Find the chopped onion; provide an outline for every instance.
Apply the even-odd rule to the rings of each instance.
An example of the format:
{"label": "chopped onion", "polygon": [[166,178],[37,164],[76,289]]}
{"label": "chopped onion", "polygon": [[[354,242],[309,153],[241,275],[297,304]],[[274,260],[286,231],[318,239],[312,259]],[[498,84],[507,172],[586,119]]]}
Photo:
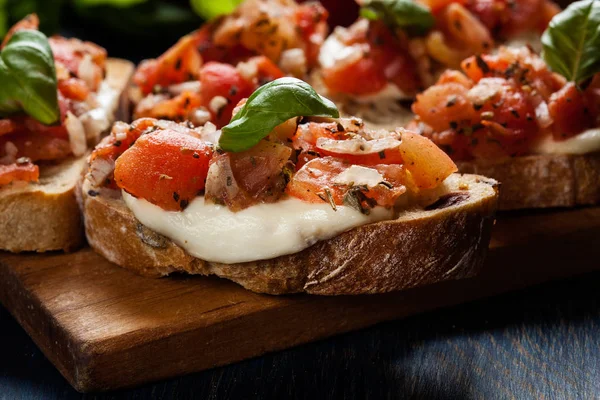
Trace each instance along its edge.
{"label": "chopped onion", "polygon": [[80,63],[78,69],[77,73],[78,77],[84,81],[91,88],[95,87],[96,82],[95,81],[95,73],[94,68],[95,66],[92,59],[91,55],[86,53]]}
{"label": "chopped onion", "polygon": [[546,102],[542,100],[536,107],[535,112],[539,127],[543,129],[548,128],[554,122],[550,115],[548,107]]}
{"label": "chopped onion", "polygon": [[305,53],[303,49],[297,48],[289,49],[282,52],[280,60],[279,65],[283,72],[290,74],[297,77],[303,77],[307,72],[307,61]]}
{"label": "chopped onion", "polygon": [[258,68],[256,64],[256,63],[250,61],[248,62],[239,62],[236,67],[236,68],[242,77],[246,80],[251,82],[257,77],[258,73]]}
{"label": "chopped onion", "polygon": [[203,107],[200,107],[190,112],[189,117],[188,115],[190,122],[191,122],[196,126],[200,126],[205,124],[210,121],[211,117],[210,113],[207,109]]}
{"label": "chopped onion", "polygon": [[72,113],[68,110],[65,121],[65,126],[68,132],[71,149],[74,155],[78,157],[84,155],[87,150],[87,141],[84,127],[81,121]]}
{"label": "chopped onion", "polygon": [[232,171],[229,157],[225,155],[217,158],[215,162],[212,163],[208,171],[205,189],[205,200],[209,201],[213,199],[220,200],[234,199],[240,191],[240,189],[235,179]]}
{"label": "chopped onion", "polygon": [[210,100],[209,104],[209,108],[213,113],[218,114],[222,109],[224,107],[228,104],[228,99],[222,96],[215,96]]}
{"label": "chopped onion", "polygon": [[114,160],[102,158],[98,157],[91,162],[88,175],[90,183],[95,187],[100,187],[104,184],[106,179],[113,173],[115,165]]}
{"label": "chopped onion", "polygon": [[190,92],[199,93],[201,89],[201,82],[197,81],[190,81],[172,85],[168,86],[168,92],[176,96],[184,92]]}

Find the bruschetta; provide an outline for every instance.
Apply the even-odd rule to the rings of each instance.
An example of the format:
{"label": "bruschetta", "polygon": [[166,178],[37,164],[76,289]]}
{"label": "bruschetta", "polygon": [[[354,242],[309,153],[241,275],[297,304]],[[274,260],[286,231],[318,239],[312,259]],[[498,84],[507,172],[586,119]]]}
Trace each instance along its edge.
{"label": "bruschetta", "polygon": [[315,65],[320,47],[327,33],[327,11],[317,2],[298,4],[291,0],[246,0],[231,14],[207,23],[200,29],[182,38],[170,49],[158,58],[142,62],[134,76],[135,86],[130,93],[135,106],[134,119],[146,117],[179,121],[189,121],[197,126],[210,121],[220,128],[229,122],[233,108],[240,100],[249,96],[258,86],[284,76],[304,77]]}
{"label": "bruschetta", "polygon": [[37,30],[39,21],[36,15],[30,15],[13,27],[5,38],[0,55],[0,98],[0,225],[0,249],[14,252],[29,251],[72,250],[84,241],[81,219],[75,196],[75,187],[86,165],[85,159],[88,149],[96,145],[103,134],[109,131],[123,104],[121,97],[128,85],[134,66],[125,60],[107,59],[106,50],[92,43],[56,36],[48,38]]}
{"label": "bruschetta", "polygon": [[542,37],[544,49],[542,58],[529,48],[501,48],[497,53],[471,57],[461,62],[462,71],[450,70],[445,72],[435,84],[418,96],[412,108],[417,117],[410,127],[430,138],[450,155],[458,164],[460,172],[479,173],[496,179],[502,183],[501,209],[568,207],[600,203],[600,78],[596,75],[600,68],[596,55],[598,47],[597,38],[587,33],[597,31],[600,24],[600,4],[592,1],[581,1],[573,4],[555,17]]}
{"label": "bruschetta", "polygon": [[263,86],[238,104],[229,123],[218,131],[212,123],[197,128],[184,123],[146,118],[138,119],[131,124],[117,123],[111,133],[94,149],[80,193],[88,242],[96,251],[114,263],[147,276],[163,276],[176,272],[219,276],[236,282],[253,291],[274,294],[303,292],[327,295],[379,293],[473,275],[480,267],[488,246],[497,200],[497,182],[477,175],[458,175],[453,161],[427,138],[406,130],[376,131],[366,129],[359,118],[340,118],[336,107],[303,82],[294,78],[281,78]]}
{"label": "bruschetta", "polygon": [[362,17],[348,28],[337,27],[324,43],[319,56],[320,66],[312,76],[312,82],[320,93],[335,100],[341,110],[347,113],[361,116],[371,125],[392,128],[403,125],[410,120],[410,104],[417,93],[433,84],[445,69],[458,67],[461,61],[468,56],[489,52],[500,44],[509,43],[522,45],[527,44],[539,47],[539,37],[559,8],[551,0],[530,0],[516,1],[494,0],[366,0],[358,2],[362,4]]}

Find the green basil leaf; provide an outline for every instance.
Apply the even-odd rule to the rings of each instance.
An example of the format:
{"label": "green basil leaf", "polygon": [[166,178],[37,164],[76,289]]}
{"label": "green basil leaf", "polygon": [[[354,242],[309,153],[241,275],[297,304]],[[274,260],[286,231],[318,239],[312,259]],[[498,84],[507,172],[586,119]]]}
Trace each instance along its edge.
{"label": "green basil leaf", "polygon": [[32,117],[42,123],[47,125],[55,123],[59,120],[60,116],[57,93],[57,81],[53,54],[47,39],[43,33],[32,30],[23,30],[15,33],[0,54],[0,116],[6,116],[23,110]]}
{"label": "green basil leaf", "polygon": [[200,16],[208,20],[217,17],[221,15],[229,14],[235,10],[235,8],[244,0],[221,0],[217,1],[213,0],[189,0],[193,10]]}
{"label": "green basil leaf", "polygon": [[543,51],[542,56],[552,70],[562,75],[572,82],[579,83],[600,71],[600,1],[586,0],[573,3],[552,19],[548,27],[542,36]]}
{"label": "green basil leaf", "polygon": [[435,24],[435,20],[432,14],[428,8],[411,0],[367,0],[363,2],[361,10],[361,16],[368,19],[375,20],[380,19],[389,26],[404,30],[410,35],[422,35],[428,32]]}
{"label": "green basil leaf", "polygon": [[219,147],[225,151],[238,152],[246,150],[252,147],[269,134],[275,127],[291,118],[300,116],[339,117],[339,112],[334,103],[316,93],[314,89],[307,83],[295,78],[286,77],[275,80],[259,88],[250,96],[245,104],[238,113],[234,116],[229,124],[222,128],[222,132],[219,142]]}

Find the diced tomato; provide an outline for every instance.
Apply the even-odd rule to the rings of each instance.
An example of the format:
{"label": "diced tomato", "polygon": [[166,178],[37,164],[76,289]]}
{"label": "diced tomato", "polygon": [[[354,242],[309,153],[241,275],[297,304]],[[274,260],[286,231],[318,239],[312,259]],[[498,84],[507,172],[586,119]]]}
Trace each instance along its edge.
{"label": "diced tomato", "polygon": [[[253,85],[244,79],[236,68],[230,65],[213,62],[209,62],[202,67],[200,74],[202,105],[206,107],[211,113],[212,119],[219,128],[225,125],[230,121],[233,109],[240,100],[251,95],[254,89]],[[211,103],[216,96],[220,96],[226,99],[227,103],[217,109],[211,107]]]}
{"label": "diced tomato", "polygon": [[[84,42],[75,38],[66,38],[59,36],[54,36],[49,38],[49,43],[53,53],[55,61],[61,64],[69,70],[74,75],[85,80],[90,89],[96,90],[104,78],[104,71],[107,54],[105,49],[97,45],[90,42]],[[85,57],[90,57],[91,63],[85,67],[83,72],[80,67]]]}
{"label": "diced tomato", "polygon": [[428,6],[433,14],[437,13],[441,11],[447,7],[449,5],[453,3],[457,3],[465,5],[468,1],[469,0],[423,0],[422,2],[427,6]]}
{"label": "diced tomato", "polygon": [[69,156],[71,153],[71,147],[68,140],[55,137],[50,135],[46,135],[25,131],[17,132],[0,136],[0,155],[4,155],[5,143],[10,142],[14,144],[18,150],[16,158],[26,157],[35,162],[43,160],[47,161],[54,160],[59,160]]}
{"label": "diced tomato", "polygon": [[76,78],[69,78],[65,80],[59,80],[58,85],[58,89],[64,97],[70,99],[78,101],[85,101],[90,93],[90,90],[84,81],[80,79]]}
{"label": "diced tomato", "polygon": [[451,174],[458,170],[451,158],[442,151],[430,140],[422,136],[412,132],[404,130],[401,136],[401,141],[399,149],[404,162],[405,168],[410,172],[412,179],[417,187],[421,189],[428,189],[436,187]]}
{"label": "diced tomato", "polygon": [[144,94],[151,93],[157,85],[162,87],[197,79],[199,75],[202,62],[202,58],[196,46],[196,41],[194,36],[191,34],[183,37],[172,47],[157,59],[146,60],[141,63],[134,74],[133,80],[141,89]]}
{"label": "diced tomato", "polygon": [[22,30],[39,30],[39,19],[36,13],[30,14],[25,17],[9,29],[4,38],[1,45],[1,48],[4,48],[10,39],[11,39],[15,32]]}
{"label": "diced tomato", "polygon": [[13,119],[0,119],[0,136],[3,135],[16,131],[19,127],[19,123]]}
{"label": "diced tomato", "polygon": [[296,24],[305,44],[305,52],[308,66],[311,67],[315,65],[317,60],[320,48],[326,34],[327,30],[326,22],[329,14],[326,9],[318,2],[309,2],[311,3],[302,4],[298,7],[295,14]]}
{"label": "diced tomato", "polygon": [[573,136],[595,126],[597,115],[592,105],[588,103],[585,94],[572,82],[568,82],[562,89],[551,96],[548,106],[549,112],[551,117],[554,122],[552,127],[553,133],[554,140],[563,140]]}
{"label": "diced tomato", "polygon": [[154,132],[140,137],[133,146],[124,152],[116,161],[114,175],[117,185],[136,197],[142,198],[166,210],[177,211],[184,209],[204,188],[210,159],[212,155],[212,148],[205,142],[196,137],[167,129]]}
{"label": "diced tomato", "polygon": [[484,55],[480,56],[472,56],[466,59],[461,63],[461,67],[467,76],[476,83],[484,77],[491,77],[500,75],[504,73],[510,65],[512,60],[499,58],[499,57],[488,55]]}
{"label": "diced tomato", "polygon": [[351,164],[371,165],[382,164],[403,164],[403,159],[399,150],[400,141],[393,138],[388,138],[372,140],[368,141],[360,138],[341,140],[334,140],[326,138],[319,138],[316,147],[318,153],[326,156],[330,156],[342,159]]}
{"label": "diced tomato", "polygon": [[251,62],[255,64],[257,68],[258,80],[259,84],[263,84],[274,80],[280,78],[284,76],[284,74],[275,63],[265,56],[257,56],[249,59],[248,62]]}
{"label": "diced tomato", "polygon": [[296,168],[299,169],[306,163],[314,158],[322,156],[316,145],[319,138],[326,138],[334,140],[342,140],[347,138],[346,133],[336,122],[324,123],[309,122],[309,123],[299,125],[295,133],[292,138],[292,142],[293,148],[299,152],[297,156]]}
{"label": "diced tomato", "polygon": [[362,95],[381,91],[387,83],[387,79],[381,69],[381,65],[373,58],[362,58],[354,62],[340,68],[330,69],[322,69],[322,75],[323,81],[330,90],[335,92],[352,94],[357,95]]}
{"label": "diced tomato", "polygon": [[[286,190],[288,194],[308,202],[317,203],[333,203],[337,205],[343,205],[347,196],[355,198],[360,206],[366,210],[376,205],[392,207],[398,197],[406,191],[404,184],[411,180],[402,165],[377,165],[367,167],[377,170],[383,177],[385,182],[374,187],[354,187],[336,182],[336,178],[352,165],[341,160],[331,157],[312,159],[296,173],[288,185]],[[348,198],[345,203],[349,203]]]}
{"label": "diced tomato", "polygon": [[39,167],[29,162],[25,163],[19,164],[0,165],[0,187],[11,183],[15,181],[37,182],[39,178]]}
{"label": "diced tomato", "polygon": [[357,95],[362,95],[376,93],[382,90],[388,82],[394,83],[398,88],[407,93],[415,93],[420,86],[420,79],[417,73],[416,64],[409,54],[406,45],[393,35],[383,23],[372,22],[366,37],[357,36],[350,41],[354,43],[359,43],[368,47],[368,51],[363,51],[359,58],[352,62],[341,62],[341,65],[336,65],[322,70],[322,77],[325,84],[331,91]]}
{"label": "diced tomato", "polygon": [[478,121],[479,117],[471,102],[468,100],[467,95],[469,88],[460,83],[448,82],[450,83],[443,83],[432,86],[417,96],[415,101],[412,106],[412,111],[419,116],[421,120],[433,128],[434,131],[440,132],[455,126],[459,123],[467,125],[473,125]]}
{"label": "diced tomato", "polygon": [[195,45],[198,49],[204,62],[208,62],[212,61],[225,63],[234,65],[241,61],[245,60],[254,55],[254,53],[239,43],[233,45],[228,47],[214,45],[213,38],[214,31],[217,27],[219,19],[205,24],[198,30],[192,33]]}
{"label": "diced tomato", "polygon": [[134,118],[149,118],[166,119],[174,121],[181,122],[189,119],[189,114],[192,110],[196,109],[202,105],[201,95],[194,92],[184,92],[170,99],[166,99],[152,104],[152,106],[147,109],[143,107],[144,103],[141,101],[135,109]]}
{"label": "diced tomato", "polygon": [[142,118],[135,121],[130,125],[120,122],[114,124],[110,134],[102,139],[91,154],[90,159],[92,161],[97,158],[102,158],[115,160],[125,151],[131,147],[142,134],[151,132],[157,129],[156,125],[157,120],[150,118]]}

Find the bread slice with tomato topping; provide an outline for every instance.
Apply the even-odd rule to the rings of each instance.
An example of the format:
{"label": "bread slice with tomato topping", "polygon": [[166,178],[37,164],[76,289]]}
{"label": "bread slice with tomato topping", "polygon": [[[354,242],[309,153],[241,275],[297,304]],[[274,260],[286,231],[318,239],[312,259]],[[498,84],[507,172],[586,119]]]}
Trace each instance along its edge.
{"label": "bread slice with tomato topping", "polygon": [[[325,295],[380,293],[471,276],[481,267],[488,246],[498,195],[497,182],[480,176],[452,174],[456,168],[450,159],[427,139],[407,131],[386,132],[366,130],[359,119],[293,118],[279,125],[263,139],[240,151],[226,151],[226,135],[210,124],[197,128],[188,125],[145,118],[126,124],[117,124],[93,153],[80,192],[88,243],[99,253],[115,264],[145,276],[160,277],[177,272],[201,275],[214,275],[231,280],[252,291],[271,294],[306,293]],[[122,138],[116,147],[117,136]]]}
{"label": "bread slice with tomato topping", "polygon": [[210,121],[220,128],[229,122],[234,107],[242,99],[248,97],[259,86],[284,76],[303,78],[316,66],[319,49],[327,33],[327,11],[319,2],[308,2],[300,4],[293,0],[245,0],[231,13],[206,23],[199,29],[186,35],[157,58],[142,61],[135,73],[130,93],[134,106],[133,119],[149,117],[177,121],[190,121],[198,126]]}
{"label": "bread slice with tomato topping", "polygon": [[432,139],[456,162],[461,172],[482,174],[498,180],[502,186],[499,208],[505,210],[529,208],[570,207],[600,203],[600,107],[600,79],[596,76],[591,77],[584,87],[568,81],[562,76],[551,71],[545,61],[528,48],[501,48],[497,54],[470,57],[462,62],[462,71],[447,70],[440,78],[437,83],[419,95],[412,108],[417,118],[408,126]]}
{"label": "bread slice with tomato topping", "polygon": [[[107,58],[105,50],[91,43],[55,36],[48,39],[37,30],[38,17],[32,14],[12,28],[3,44],[3,57],[8,60],[8,74],[17,74],[26,90],[22,93],[16,90],[10,93],[9,99],[18,106],[0,120],[0,249],[13,252],[32,251],[72,250],[84,242],[81,218],[76,199],[75,189],[85,167],[88,149],[94,146],[117,118],[127,118],[127,100],[124,95],[133,72],[133,65],[127,61]],[[23,50],[31,57],[21,56]],[[21,66],[11,70],[13,63]],[[3,82],[4,89],[10,83]],[[1,79],[7,79],[6,73]]]}

